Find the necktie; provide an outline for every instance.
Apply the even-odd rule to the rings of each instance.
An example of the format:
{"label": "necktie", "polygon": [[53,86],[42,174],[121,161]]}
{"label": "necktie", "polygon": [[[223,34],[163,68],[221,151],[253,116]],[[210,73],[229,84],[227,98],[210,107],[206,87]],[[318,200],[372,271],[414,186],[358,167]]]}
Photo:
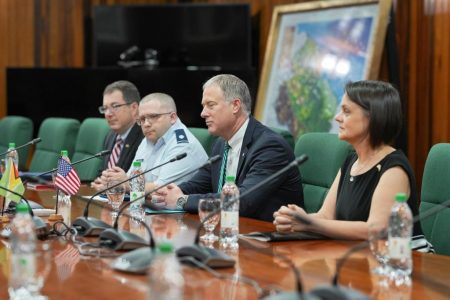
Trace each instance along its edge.
{"label": "necktie", "polygon": [[230,147],[228,143],[226,143],[224,149],[220,171],[220,175],[218,183],[218,193],[220,193],[225,182],[226,174],[226,170],[228,154]]}
{"label": "necktie", "polygon": [[115,166],[118,161],[122,149],[123,143],[123,142],[119,135],[118,137],[117,135],[116,141],[111,153],[108,163],[108,168]]}

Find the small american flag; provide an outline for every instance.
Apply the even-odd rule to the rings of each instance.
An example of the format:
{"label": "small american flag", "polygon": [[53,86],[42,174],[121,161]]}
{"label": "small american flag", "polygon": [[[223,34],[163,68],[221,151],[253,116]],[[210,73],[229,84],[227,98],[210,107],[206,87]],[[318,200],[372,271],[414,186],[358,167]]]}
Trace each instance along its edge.
{"label": "small american flag", "polygon": [[80,180],[75,170],[70,163],[61,157],[59,157],[58,164],[57,175],[55,179],[55,185],[61,190],[65,193],[69,195],[73,195],[77,193],[80,187]]}

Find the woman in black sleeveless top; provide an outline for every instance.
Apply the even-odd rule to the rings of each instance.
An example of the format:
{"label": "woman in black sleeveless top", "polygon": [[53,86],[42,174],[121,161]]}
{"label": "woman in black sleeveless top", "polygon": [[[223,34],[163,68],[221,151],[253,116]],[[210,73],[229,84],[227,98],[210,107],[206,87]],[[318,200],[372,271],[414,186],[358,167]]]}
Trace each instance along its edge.
{"label": "woman in black sleeveless top", "polygon": [[[368,224],[373,223],[387,224],[391,209],[394,203],[395,196],[399,191],[409,195],[408,203],[414,215],[418,215],[418,196],[413,171],[405,155],[399,150],[394,149],[391,145],[400,131],[402,118],[400,97],[397,90],[388,83],[377,81],[360,81],[347,84],[341,104],[341,111],[334,117],[339,126],[339,138],[348,142],[353,146],[356,152],[349,155],[337,175],[328,193],[320,210],[316,213],[308,215],[314,220],[312,225],[306,225],[300,224],[290,217],[290,213],[295,212],[302,215],[306,215],[305,211],[300,207],[293,205],[284,206],[274,213],[274,222],[279,232],[300,231],[310,231],[319,233],[332,238],[343,239],[368,239]],[[429,251],[430,247],[423,235],[420,222],[415,222],[413,230],[413,248],[423,251]]]}

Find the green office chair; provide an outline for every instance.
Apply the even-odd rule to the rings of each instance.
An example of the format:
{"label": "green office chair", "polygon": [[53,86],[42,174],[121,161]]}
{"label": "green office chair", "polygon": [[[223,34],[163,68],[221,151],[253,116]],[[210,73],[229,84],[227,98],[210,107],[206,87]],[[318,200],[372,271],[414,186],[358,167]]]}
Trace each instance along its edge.
{"label": "green office chair", "polygon": [[52,169],[57,166],[57,161],[60,155],[61,150],[67,150],[70,154],[74,152],[76,139],[80,125],[78,120],[67,118],[47,118],[41,124],[38,135],[42,140],[42,142],[38,144],[34,153],[30,166],[30,172],[44,172]]}
{"label": "green office chair", "polygon": [[283,137],[288,143],[292,148],[293,150],[295,145],[294,138],[290,132],[284,129],[277,128],[273,127],[269,127],[271,130],[277,133]]}
{"label": "green office chair", "polygon": [[[103,146],[104,140],[110,129],[105,119],[103,118],[86,118],[81,124],[78,134],[75,146],[75,151],[72,157],[72,162],[78,161],[94,155],[103,150]],[[75,168],[81,181],[91,181],[95,179],[102,167],[103,157],[99,157],[87,161],[75,166]]]}
{"label": "green office chair", "polygon": [[325,197],[337,174],[341,166],[353,148],[347,143],[338,139],[337,134],[325,133],[316,133],[308,133],[301,135],[295,146],[294,152],[297,157],[303,154],[307,155],[309,159],[299,167],[301,173],[303,186],[305,209],[307,213],[313,213],[318,211],[321,207]]}
{"label": "green office chair", "polygon": [[[33,124],[32,120],[26,117],[20,116],[8,116],[0,120],[0,132],[1,136],[0,143],[0,153],[7,151],[9,142],[14,142],[16,146],[20,146],[28,142],[32,139],[33,131]],[[19,158],[19,169],[24,171],[28,159],[28,155],[31,147],[25,147],[18,150]]]}
{"label": "green office chair", "polygon": [[191,127],[189,127],[190,132],[196,137],[203,147],[206,152],[208,156],[210,156],[213,144],[217,138],[209,133],[207,129],[203,128]]}
{"label": "green office chair", "polygon": [[[429,209],[433,208],[450,198],[450,143],[441,143],[433,146],[429,153],[426,161],[422,180],[421,201],[419,211],[421,215]],[[427,239],[434,247],[437,254],[450,255],[450,208],[442,208],[439,212],[432,215],[421,220],[422,228]]]}

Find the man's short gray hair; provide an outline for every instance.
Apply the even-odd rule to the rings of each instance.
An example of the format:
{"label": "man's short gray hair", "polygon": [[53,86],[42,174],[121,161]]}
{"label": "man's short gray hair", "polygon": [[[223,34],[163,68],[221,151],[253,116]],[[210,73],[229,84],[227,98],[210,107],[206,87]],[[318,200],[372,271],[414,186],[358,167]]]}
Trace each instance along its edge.
{"label": "man's short gray hair", "polygon": [[222,90],[225,100],[229,102],[237,98],[241,100],[243,110],[248,116],[251,111],[251,98],[250,93],[248,87],[246,83],[236,76],[229,74],[221,74],[215,76],[211,78],[203,84],[203,90],[208,87],[214,85],[218,86]]}

